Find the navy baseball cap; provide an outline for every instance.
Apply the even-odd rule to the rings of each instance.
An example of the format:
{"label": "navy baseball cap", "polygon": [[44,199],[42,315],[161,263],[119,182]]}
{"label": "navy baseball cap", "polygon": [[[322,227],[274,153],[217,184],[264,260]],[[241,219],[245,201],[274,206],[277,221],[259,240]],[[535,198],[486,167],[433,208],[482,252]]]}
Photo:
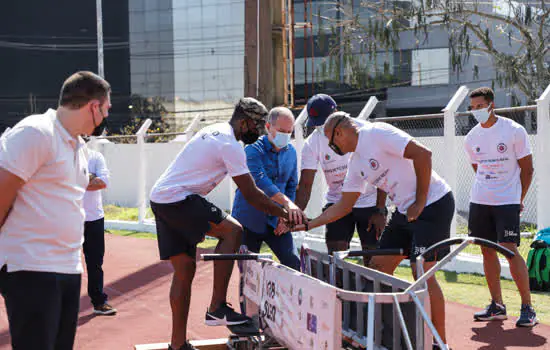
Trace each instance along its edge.
{"label": "navy baseball cap", "polygon": [[336,111],[337,105],[333,98],[328,95],[324,94],[316,94],[309,99],[307,105],[307,109],[308,119],[306,125],[308,127],[322,126],[325,122],[328,117],[335,111]]}

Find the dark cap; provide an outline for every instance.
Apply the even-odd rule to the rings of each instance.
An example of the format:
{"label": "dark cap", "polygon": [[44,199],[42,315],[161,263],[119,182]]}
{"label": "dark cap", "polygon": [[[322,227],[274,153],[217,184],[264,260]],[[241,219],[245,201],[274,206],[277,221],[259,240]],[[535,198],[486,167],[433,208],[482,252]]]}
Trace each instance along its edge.
{"label": "dark cap", "polygon": [[328,117],[337,109],[337,105],[333,98],[328,95],[324,94],[316,94],[309,99],[307,105],[308,120],[306,126],[309,127],[322,126],[325,122]]}
{"label": "dark cap", "polygon": [[241,117],[249,118],[256,121],[266,121],[267,119],[268,111],[266,107],[259,101],[253,98],[249,97],[245,97],[240,99],[237,103],[235,107],[234,115],[237,114]]}

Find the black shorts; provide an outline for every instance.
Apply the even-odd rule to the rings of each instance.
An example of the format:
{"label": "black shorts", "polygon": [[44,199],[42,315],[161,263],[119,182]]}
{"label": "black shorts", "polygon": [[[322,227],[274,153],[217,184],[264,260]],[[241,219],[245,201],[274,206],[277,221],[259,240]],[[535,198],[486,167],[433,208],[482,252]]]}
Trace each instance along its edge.
{"label": "black shorts", "polygon": [[183,253],[195,259],[197,244],[201,242],[211,227],[210,223],[219,224],[229,215],[204,198],[198,195],[190,195],[183,200],[178,202],[166,204],[162,204],[151,202],[151,208],[155,217],[160,258],[167,261],[171,256],[175,256]]}
{"label": "black shorts", "polygon": [[469,229],[469,235],[473,237],[483,238],[496,243],[515,243],[520,246],[520,204],[504,205],[497,205],[495,206],[470,203],[470,207],[468,223]]}
{"label": "black shorts", "polygon": [[[327,242],[344,241],[348,243],[350,242],[356,230],[360,238],[362,246],[371,247],[376,247],[377,241],[374,229],[368,230],[368,223],[371,216],[379,211],[374,207],[368,207],[366,208],[353,208],[352,212],[338,220],[326,225],[325,234],[325,238]],[[333,204],[329,203],[322,209],[324,211]]]}
{"label": "black shorts", "polygon": [[[393,214],[380,239],[379,248],[384,249],[404,249],[407,257],[412,263],[416,262],[416,258],[431,246],[450,237],[451,226],[455,208],[454,195],[450,192],[437,201],[425,207],[418,219],[412,222],[408,222],[407,216],[401,213],[396,210]],[[425,261],[433,261],[440,260],[449,253],[450,249],[448,248],[438,252],[436,255],[425,256]]]}

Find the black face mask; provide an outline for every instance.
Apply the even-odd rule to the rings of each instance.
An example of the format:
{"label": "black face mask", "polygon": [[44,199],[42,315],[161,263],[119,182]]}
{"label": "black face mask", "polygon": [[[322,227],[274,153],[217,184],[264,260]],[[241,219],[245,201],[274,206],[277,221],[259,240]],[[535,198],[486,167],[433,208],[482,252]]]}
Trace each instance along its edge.
{"label": "black face mask", "polygon": [[93,118],[94,124],[95,127],[90,136],[101,136],[103,133],[107,125],[107,119],[104,117],[102,112],[100,110],[100,114],[101,114],[103,118],[102,122],[98,125],[95,125],[95,118]]}
{"label": "black face mask", "polygon": [[255,129],[251,129],[248,124],[248,122],[246,122],[247,127],[247,131],[242,133],[241,136],[241,140],[246,144],[251,144],[257,141],[259,137],[261,134],[261,130],[265,130],[265,125],[260,123],[261,122],[255,122]]}
{"label": "black face mask", "polygon": [[259,137],[259,134],[255,132],[251,131],[247,131],[247,132],[242,134],[241,136],[241,140],[246,144],[251,144],[257,141]]}

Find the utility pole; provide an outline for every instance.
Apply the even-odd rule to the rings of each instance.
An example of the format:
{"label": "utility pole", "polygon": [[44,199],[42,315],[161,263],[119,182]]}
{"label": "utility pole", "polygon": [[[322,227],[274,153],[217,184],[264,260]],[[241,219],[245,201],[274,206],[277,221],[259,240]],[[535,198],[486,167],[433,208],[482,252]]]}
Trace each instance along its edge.
{"label": "utility pole", "polygon": [[96,11],[97,33],[97,41],[98,63],[98,75],[104,78],[105,77],[104,70],[104,53],[103,36],[102,13],[102,0],[96,0]]}

